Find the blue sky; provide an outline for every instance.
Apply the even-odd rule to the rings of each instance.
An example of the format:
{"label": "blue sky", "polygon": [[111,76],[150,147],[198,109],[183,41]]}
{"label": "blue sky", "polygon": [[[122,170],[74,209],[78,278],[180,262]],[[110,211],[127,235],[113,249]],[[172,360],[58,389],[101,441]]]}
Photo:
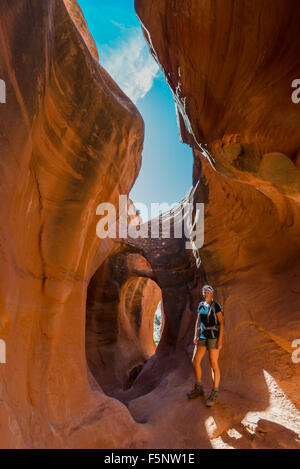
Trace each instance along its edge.
{"label": "blue sky", "polygon": [[192,151],[187,145],[180,142],[177,126],[175,108],[172,94],[159,67],[151,55],[143,36],[140,24],[134,9],[134,0],[78,0],[98,49],[100,62],[111,75],[125,93],[133,100],[140,112],[145,122],[145,137],[141,170],[129,196],[137,206],[141,202],[146,204],[149,210],[148,215],[142,211],[143,222],[150,217],[150,204],[154,202],[173,204],[183,198],[188,190],[192,185]]}

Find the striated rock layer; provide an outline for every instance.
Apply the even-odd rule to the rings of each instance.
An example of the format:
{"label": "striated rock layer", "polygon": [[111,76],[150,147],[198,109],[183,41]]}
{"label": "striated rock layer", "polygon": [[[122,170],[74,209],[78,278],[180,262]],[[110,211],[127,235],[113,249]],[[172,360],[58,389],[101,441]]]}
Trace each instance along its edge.
{"label": "striated rock layer", "polygon": [[143,139],[143,121],[136,108],[96,60],[96,46],[87,29],[85,21],[76,2],[57,0],[3,0],[0,5],[0,62],[1,78],[6,82],[6,104],[1,104],[0,210],[0,337],[6,344],[6,364],[0,364],[0,447],[121,447],[130,443],[133,435],[139,435],[139,428],[124,405],[106,396],[88,371],[85,350],[86,299],[88,283],[99,265],[117,246],[96,237],[96,206],[103,201],[117,204],[119,194],[128,194],[140,168]]}
{"label": "striated rock layer", "polygon": [[[177,348],[175,360],[170,358],[168,367],[160,360],[163,344],[151,361],[157,375],[167,374],[145,397],[138,397],[138,385],[147,379],[147,365],[135,383],[137,398],[129,404],[134,416],[155,422],[164,421],[165,428],[171,428],[173,445],[206,445],[216,447],[298,447],[300,430],[300,365],[292,360],[293,341],[300,338],[300,172],[297,164],[300,145],[300,107],[291,101],[291,82],[300,76],[299,37],[300,2],[269,1],[238,2],[231,0],[204,1],[188,0],[135,0],[136,9],[152,54],[160,64],[174,96],[182,140],[192,146],[194,154],[194,184],[198,183],[194,202],[205,202],[204,247],[200,250],[201,266],[196,287],[190,291],[194,306],[200,298],[202,284],[208,282],[215,287],[217,300],[223,305],[226,318],[226,331],[224,347],[220,355],[222,374],[222,405],[208,412],[200,403],[184,403],[184,391],[193,384],[192,370],[186,359],[192,357],[193,345]],[[190,370],[188,386],[184,380],[183,369]],[[211,384],[210,376],[206,372],[205,383],[208,391]],[[187,336],[195,324],[192,320]]]}
{"label": "striated rock layer", "polygon": [[[76,0],[3,0],[0,5],[0,78],[6,80],[7,104],[1,104],[0,189],[0,338],[6,342],[6,364],[0,364],[0,446],[6,448],[125,448],[297,447],[299,443],[299,365],[291,361],[292,341],[300,337],[299,239],[299,107],[290,101],[291,81],[300,76],[298,25],[300,15],[298,2],[268,1],[236,2],[229,0],[136,0],[136,7],[152,52],[162,66],[176,102],[181,136],[194,150],[194,190],[179,204],[205,202],[205,229],[200,268],[195,265],[195,252],[185,246],[186,238],[165,238],[163,228],[158,238],[98,238],[96,208],[102,201],[118,205],[119,194],[128,194],[140,170],[144,123],[136,108],[98,63],[98,52]],[[192,357],[195,310],[203,282],[212,283],[226,316],[226,337],[220,358],[222,369],[222,405],[208,411],[200,400],[188,402],[185,395],[193,383]],[[157,349],[153,341],[153,314],[161,298],[163,313],[163,333]],[[174,229],[181,222],[174,211],[159,217],[160,227],[167,218]],[[142,224],[130,200],[128,220],[134,226]],[[206,393],[212,384],[206,359],[204,381]]]}

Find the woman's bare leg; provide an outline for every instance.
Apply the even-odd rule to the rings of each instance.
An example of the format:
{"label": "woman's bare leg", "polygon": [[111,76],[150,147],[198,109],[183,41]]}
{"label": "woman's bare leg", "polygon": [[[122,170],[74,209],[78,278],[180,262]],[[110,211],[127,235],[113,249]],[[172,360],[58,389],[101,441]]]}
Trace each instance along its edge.
{"label": "woman's bare leg", "polygon": [[219,350],[217,349],[210,349],[208,350],[209,354],[209,358],[211,367],[213,371],[213,377],[214,387],[218,388],[219,387],[220,379],[220,370],[218,362],[219,354]]}
{"label": "woman's bare leg", "polygon": [[201,381],[202,374],[201,365],[202,358],[204,357],[206,351],[206,347],[204,346],[196,346],[196,352],[193,358],[193,364],[195,376],[195,380],[197,381]]}

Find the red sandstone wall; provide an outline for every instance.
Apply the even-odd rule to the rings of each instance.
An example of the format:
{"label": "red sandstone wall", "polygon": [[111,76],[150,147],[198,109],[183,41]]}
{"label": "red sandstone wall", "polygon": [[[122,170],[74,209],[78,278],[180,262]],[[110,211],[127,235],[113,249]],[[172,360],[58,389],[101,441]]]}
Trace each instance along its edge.
{"label": "red sandstone wall", "polygon": [[[195,269],[192,253],[184,248],[184,239],[100,240],[96,236],[96,206],[103,201],[117,202],[119,193],[127,195],[140,170],[144,123],[137,110],[97,61],[97,50],[76,1],[2,0],[0,7],[0,68],[7,85],[7,104],[1,105],[0,238],[0,336],[7,344],[7,364],[0,364],[0,447],[210,448],[228,444],[234,447],[297,447],[299,420],[299,366],[291,361],[291,340],[300,337],[299,258],[299,108],[290,102],[290,81],[299,74],[299,2],[275,0],[240,2],[229,0],[136,0],[136,7],[152,51],[162,66],[177,103],[182,140],[190,144],[194,152],[194,184],[201,179],[194,200],[205,202],[205,243],[200,253],[201,269]],[[222,369],[222,405],[210,411],[200,402],[187,402],[185,394],[193,382],[192,358],[195,311],[203,282],[213,283],[226,315],[226,338],[220,358]],[[150,323],[161,290],[164,314],[163,336],[154,355]],[[254,433],[248,431],[250,412],[259,418]],[[134,381],[129,379],[132,368],[146,361]],[[211,385],[208,363],[204,363],[206,393]],[[236,441],[226,431],[237,429],[242,437]],[[201,155],[199,144],[209,150],[210,160]]]}

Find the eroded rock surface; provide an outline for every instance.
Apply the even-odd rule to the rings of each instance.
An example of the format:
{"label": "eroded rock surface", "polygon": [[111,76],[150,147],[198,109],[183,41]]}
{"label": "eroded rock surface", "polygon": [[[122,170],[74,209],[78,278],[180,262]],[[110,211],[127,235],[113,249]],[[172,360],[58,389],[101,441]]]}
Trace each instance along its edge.
{"label": "eroded rock surface", "polygon": [[[168,365],[169,373],[151,393],[130,402],[132,414],[152,422],[165,421],[168,428],[173,428],[172,441],[180,445],[180,435],[187,446],[209,437],[212,446],[255,447],[298,447],[300,428],[299,364],[292,361],[292,342],[300,337],[300,292],[299,288],[300,272],[300,185],[298,161],[300,142],[300,107],[291,101],[291,82],[300,75],[299,44],[299,27],[300,11],[298,2],[270,1],[237,2],[231,1],[136,0],[135,5],[151,52],[161,65],[175,98],[182,140],[191,145],[194,152],[194,185],[199,181],[194,202],[205,202],[205,222],[204,245],[200,252],[202,270],[196,288],[190,292],[195,305],[200,298],[200,286],[207,282],[215,286],[217,299],[224,307],[226,319],[226,337],[221,356],[223,401],[220,407],[208,412],[199,404],[183,404],[185,385],[182,372],[187,355],[192,356],[192,346],[186,345]],[[258,428],[263,419],[271,423],[266,431]],[[136,384],[146,380],[147,363]],[[159,368],[159,359],[157,354],[149,361]],[[160,402],[153,416],[146,410]],[[231,430],[238,427],[240,436],[228,438],[228,433],[238,435]],[[211,384],[210,377],[206,374],[207,391]],[[190,373],[188,380],[191,386],[194,379]],[[197,435],[192,435],[197,420]],[[166,370],[161,361],[161,372]],[[196,418],[191,417],[189,413],[195,412]]]}
{"label": "eroded rock surface", "polygon": [[153,322],[156,309],[161,297],[161,290],[155,281],[145,276],[152,270],[145,257],[138,253],[122,251],[109,257],[99,268],[89,283],[87,301],[87,323],[86,348],[88,363],[91,371],[105,392],[111,395],[115,395],[119,389],[125,389],[129,388],[149,357],[155,353],[156,348],[153,337]]}
{"label": "eroded rock surface", "polygon": [[[291,81],[299,76],[299,2],[257,1],[136,0],[136,7],[152,51],[162,66],[177,103],[182,140],[190,144],[194,152],[194,202],[205,202],[205,229],[200,268],[196,268],[193,250],[186,249],[185,238],[98,238],[96,208],[102,201],[118,204],[118,194],[128,194],[138,174],[143,140],[143,121],[135,107],[97,62],[98,52],[77,3],[72,0],[39,1],[3,0],[0,6],[0,69],[7,86],[7,103],[1,104],[0,241],[0,336],[7,344],[7,364],[0,364],[0,447],[48,447],[125,448],[297,447],[299,443],[299,365],[291,361],[292,340],[300,337],[299,239],[299,107],[290,102]],[[220,357],[222,372],[222,403],[209,411],[200,400],[188,402],[185,394],[193,384],[192,356],[195,313],[202,283],[212,283],[226,316],[226,338]],[[163,303],[164,319],[163,335],[156,350],[153,341],[153,315],[160,297]],[[204,363],[204,386],[207,393],[211,385],[207,359]],[[142,223],[133,208],[127,219],[135,225]],[[160,219],[170,218],[172,226],[179,223],[172,212]]]}
{"label": "eroded rock surface", "polygon": [[0,184],[1,206],[0,251],[0,301],[1,307],[0,338],[6,342],[6,364],[0,364],[0,398],[1,404],[0,447],[115,447],[127,445],[133,434],[139,435],[139,428],[124,405],[106,396],[87,370],[85,348],[86,295],[88,283],[99,262],[115,249],[112,243],[102,243],[96,235],[96,206],[103,201],[117,204],[119,193],[128,193],[139,171],[143,138],[143,121],[136,108],[96,60],[96,49],[76,2],[57,0],[12,0],[0,2],[0,63],[1,77],[6,83],[6,104],[1,104],[1,159]]}
{"label": "eroded rock surface", "polygon": [[299,29],[300,6],[298,1],[271,0],[240,2],[233,0],[202,1],[190,0],[136,0],[135,5],[152,52],[161,65],[176,100],[182,139],[196,148],[198,144],[207,145],[213,156],[218,170],[241,177],[243,171],[257,172],[261,157],[264,153],[281,152],[291,159],[295,158],[300,147],[299,122],[299,107],[292,102],[292,81],[299,76],[300,61],[298,52],[300,44]]}

